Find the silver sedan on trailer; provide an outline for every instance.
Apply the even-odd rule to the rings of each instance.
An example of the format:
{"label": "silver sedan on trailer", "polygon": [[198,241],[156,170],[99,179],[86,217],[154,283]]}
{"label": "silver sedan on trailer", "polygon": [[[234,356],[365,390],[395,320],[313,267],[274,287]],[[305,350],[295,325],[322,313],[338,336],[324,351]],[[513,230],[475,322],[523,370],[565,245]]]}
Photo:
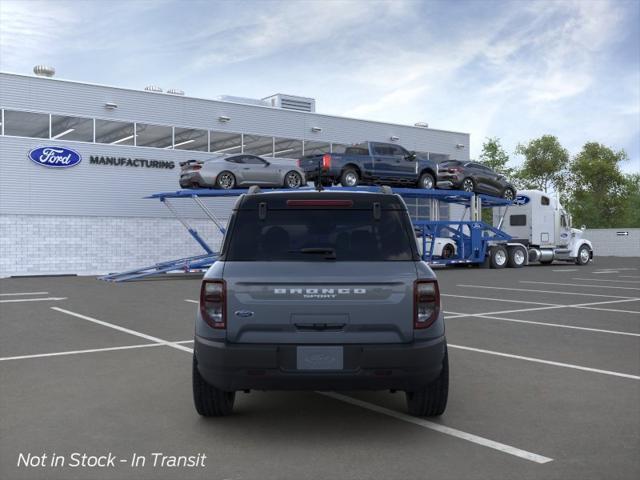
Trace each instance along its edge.
{"label": "silver sedan on trailer", "polygon": [[306,184],[304,172],[298,167],[296,161],[291,159],[271,159],[267,160],[259,156],[247,154],[230,155],[222,155],[209,160],[190,160],[186,162],[181,162],[180,188],[209,188],[232,189],[238,187],[246,187],[254,185],[273,187],[282,187],[296,189]]}

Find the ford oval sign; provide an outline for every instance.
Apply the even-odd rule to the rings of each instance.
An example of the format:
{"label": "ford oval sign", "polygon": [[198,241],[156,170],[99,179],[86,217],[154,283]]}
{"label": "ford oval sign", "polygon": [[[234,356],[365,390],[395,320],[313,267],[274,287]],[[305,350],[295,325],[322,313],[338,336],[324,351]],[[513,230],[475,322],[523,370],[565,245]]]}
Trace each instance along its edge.
{"label": "ford oval sign", "polygon": [[28,155],[29,159],[39,165],[52,168],[67,168],[72,167],[80,163],[82,159],[81,155],[75,151],[67,148],[61,147],[47,146],[49,147],[39,147],[31,150]]}
{"label": "ford oval sign", "polygon": [[513,203],[515,204],[513,205],[525,205],[530,202],[530,198],[528,196],[524,195],[517,195],[516,198]]}

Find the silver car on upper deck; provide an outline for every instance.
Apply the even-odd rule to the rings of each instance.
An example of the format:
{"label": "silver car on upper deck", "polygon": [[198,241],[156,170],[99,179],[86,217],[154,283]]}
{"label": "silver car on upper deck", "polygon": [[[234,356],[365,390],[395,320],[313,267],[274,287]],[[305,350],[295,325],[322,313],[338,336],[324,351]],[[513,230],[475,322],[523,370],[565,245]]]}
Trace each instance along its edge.
{"label": "silver car on upper deck", "polygon": [[255,185],[270,187],[281,187],[293,189],[306,185],[305,174],[294,159],[272,158],[266,159],[255,155],[245,154],[236,155],[221,155],[208,160],[191,160],[180,163],[181,171],[179,184],[181,188],[211,188],[230,189]]}

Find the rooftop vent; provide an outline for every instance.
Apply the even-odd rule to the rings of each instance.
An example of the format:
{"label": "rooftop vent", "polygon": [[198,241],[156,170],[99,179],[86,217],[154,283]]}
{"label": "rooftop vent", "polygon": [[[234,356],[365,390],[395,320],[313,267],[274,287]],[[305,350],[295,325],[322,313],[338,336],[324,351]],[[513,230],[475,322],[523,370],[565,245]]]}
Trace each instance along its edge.
{"label": "rooftop vent", "polygon": [[52,78],[55,74],[55,68],[51,66],[40,65],[36,65],[33,69],[34,74],[38,76],[47,77]]}
{"label": "rooftop vent", "polygon": [[428,123],[424,122],[418,122],[414,124],[414,126],[422,128],[427,128],[429,127]]}
{"label": "rooftop vent", "polygon": [[277,94],[264,98],[263,100],[268,102],[269,106],[285,109],[306,112],[315,112],[315,99],[311,98],[282,94]]}
{"label": "rooftop vent", "polygon": [[263,106],[269,106],[269,103],[263,100],[227,95],[221,95],[215,98],[218,100],[228,102],[245,104]]}
{"label": "rooftop vent", "polygon": [[146,91],[158,93],[162,93],[163,91],[164,90],[160,87],[155,85],[149,85],[144,88],[145,92]]}
{"label": "rooftop vent", "polygon": [[182,90],[173,88],[168,90],[167,89],[167,94],[169,94],[183,96],[185,95],[185,92]]}

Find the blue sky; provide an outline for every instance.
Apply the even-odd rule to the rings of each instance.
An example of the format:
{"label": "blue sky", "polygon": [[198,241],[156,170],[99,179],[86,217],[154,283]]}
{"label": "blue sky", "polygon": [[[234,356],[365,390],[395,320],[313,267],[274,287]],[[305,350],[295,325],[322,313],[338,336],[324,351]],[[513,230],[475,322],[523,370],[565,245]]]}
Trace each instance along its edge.
{"label": "blue sky", "polygon": [[0,70],[29,74],[34,64],[54,64],[59,78],[136,88],[152,84],[183,89],[188,95],[210,98],[223,94],[260,98],[279,92],[315,97],[318,112],[406,124],[424,121],[434,128],[470,132],[473,155],[478,156],[485,136],[499,136],[516,164],[522,160],[512,155],[516,144],[547,133],[555,135],[575,155],[586,141],[597,141],[628,152],[630,158],[623,170],[640,172],[640,0],[522,1],[315,1],[134,1],[0,1]]}

